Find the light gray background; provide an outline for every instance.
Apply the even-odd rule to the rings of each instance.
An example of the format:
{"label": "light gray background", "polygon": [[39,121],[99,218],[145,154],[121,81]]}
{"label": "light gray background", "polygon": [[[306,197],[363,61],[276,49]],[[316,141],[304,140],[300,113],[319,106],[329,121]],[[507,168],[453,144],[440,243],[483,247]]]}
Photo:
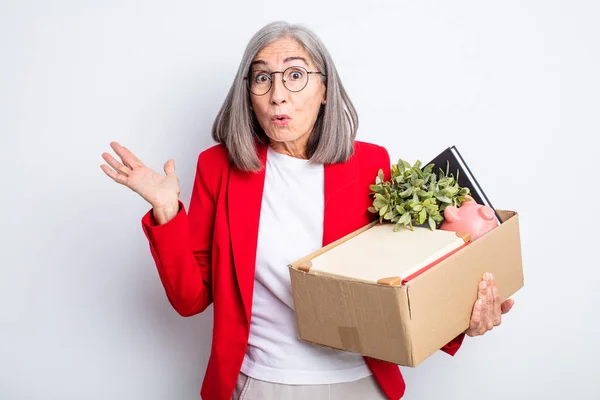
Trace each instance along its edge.
{"label": "light gray background", "polygon": [[427,161],[447,145],[457,144],[496,207],[520,212],[526,287],[515,295],[516,305],[500,327],[481,338],[468,338],[455,358],[440,352],[415,369],[403,368],[408,387],[405,399],[600,399],[598,355],[600,351],[598,236],[598,148],[600,92],[600,7],[596,1],[355,1],[252,2],[16,0],[0,2],[0,161],[1,165],[0,386],[0,399],[197,399],[210,348],[213,308],[199,316],[183,319],[168,305],[139,222],[149,205],[127,189],[108,180],[99,167],[112,139],[132,148],[142,160],[159,171],[168,158],[174,157],[182,187],[182,200],[188,205],[197,153],[211,145],[210,126],[231,82],[248,38],[264,24],[278,18],[312,27],[328,46],[360,117],[359,139],[386,145],[393,158]]}

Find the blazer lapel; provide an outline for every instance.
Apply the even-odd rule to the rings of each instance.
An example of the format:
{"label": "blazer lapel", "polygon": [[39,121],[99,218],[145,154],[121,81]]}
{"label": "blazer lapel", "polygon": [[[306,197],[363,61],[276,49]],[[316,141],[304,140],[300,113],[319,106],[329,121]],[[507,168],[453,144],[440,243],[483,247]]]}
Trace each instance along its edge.
{"label": "blazer lapel", "polygon": [[347,206],[354,202],[358,193],[362,193],[359,186],[359,175],[358,164],[355,158],[351,157],[346,163],[330,164],[325,165],[324,188],[324,217],[323,246],[328,244],[344,236],[352,231],[357,222],[352,213],[348,212]]}
{"label": "blazer lapel", "polygon": [[264,186],[267,149],[266,145],[259,144],[257,148],[263,168],[258,172],[244,172],[232,167],[230,173],[227,196],[229,224],[234,266],[247,320],[250,323],[253,290],[259,225],[263,191]]}

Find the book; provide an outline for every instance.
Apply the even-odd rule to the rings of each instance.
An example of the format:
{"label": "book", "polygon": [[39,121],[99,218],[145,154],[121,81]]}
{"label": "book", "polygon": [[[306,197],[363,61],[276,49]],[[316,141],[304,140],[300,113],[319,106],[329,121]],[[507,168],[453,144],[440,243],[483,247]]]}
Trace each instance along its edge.
{"label": "book", "polygon": [[[347,278],[364,282],[397,285],[402,285],[431,268],[469,243],[467,238],[452,231],[432,230],[426,227],[414,227],[414,230],[402,229],[396,232],[393,231],[394,224],[374,224],[367,229],[332,248],[328,251],[313,257],[308,268],[313,274]],[[373,253],[368,249],[382,249]]]}
{"label": "book", "polygon": [[454,176],[460,187],[468,187],[470,190],[470,195],[476,203],[488,206],[493,209],[499,224],[503,222],[497,211],[493,206],[457,148],[454,144],[443,151],[432,160],[424,165],[434,164],[433,173],[439,174],[440,169],[445,172],[447,171]]}

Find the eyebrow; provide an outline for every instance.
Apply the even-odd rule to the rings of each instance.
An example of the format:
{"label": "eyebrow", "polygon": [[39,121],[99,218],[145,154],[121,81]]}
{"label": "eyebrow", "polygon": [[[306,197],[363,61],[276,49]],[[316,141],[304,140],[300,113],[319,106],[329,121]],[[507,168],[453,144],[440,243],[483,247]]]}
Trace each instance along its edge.
{"label": "eyebrow", "polygon": [[[287,63],[288,62],[297,60],[301,61],[307,66],[308,66],[308,62],[307,61],[304,57],[298,56],[292,56],[284,59],[283,63]],[[257,65],[266,65],[267,63],[263,60],[258,59],[258,60],[253,61],[251,64],[252,66]]]}

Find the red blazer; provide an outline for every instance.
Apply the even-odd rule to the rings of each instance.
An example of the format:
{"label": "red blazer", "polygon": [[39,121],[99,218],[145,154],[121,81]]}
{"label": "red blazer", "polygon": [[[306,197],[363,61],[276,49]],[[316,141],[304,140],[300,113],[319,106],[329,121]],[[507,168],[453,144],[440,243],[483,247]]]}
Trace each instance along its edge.
{"label": "red blazer", "polygon": [[[248,343],[260,209],[266,169],[256,173],[243,172],[230,166],[226,148],[218,144],[202,152],[198,157],[196,173],[188,213],[181,201],[179,214],[166,224],[156,226],[151,210],[142,218],[142,225],[149,242],[151,252],[168,299],[175,310],[182,316],[192,316],[203,311],[212,303],[214,307],[214,324],[211,353],[200,395],[205,400],[229,400],[232,395]],[[324,246],[373,221],[377,217],[366,210],[372,203],[368,186],[373,183],[379,169],[383,169],[387,180],[390,173],[390,158],[385,148],[372,144],[356,141],[354,154],[348,162],[325,166],[324,211],[324,225],[323,242]],[[365,357],[366,362],[383,391],[389,399],[401,399],[405,390],[405,384],[398,366],[392,363]],[[464,333],[440,349],[454,356],[465,337]],[[261,144],[257,150],[264,167],[268,148]]]}

